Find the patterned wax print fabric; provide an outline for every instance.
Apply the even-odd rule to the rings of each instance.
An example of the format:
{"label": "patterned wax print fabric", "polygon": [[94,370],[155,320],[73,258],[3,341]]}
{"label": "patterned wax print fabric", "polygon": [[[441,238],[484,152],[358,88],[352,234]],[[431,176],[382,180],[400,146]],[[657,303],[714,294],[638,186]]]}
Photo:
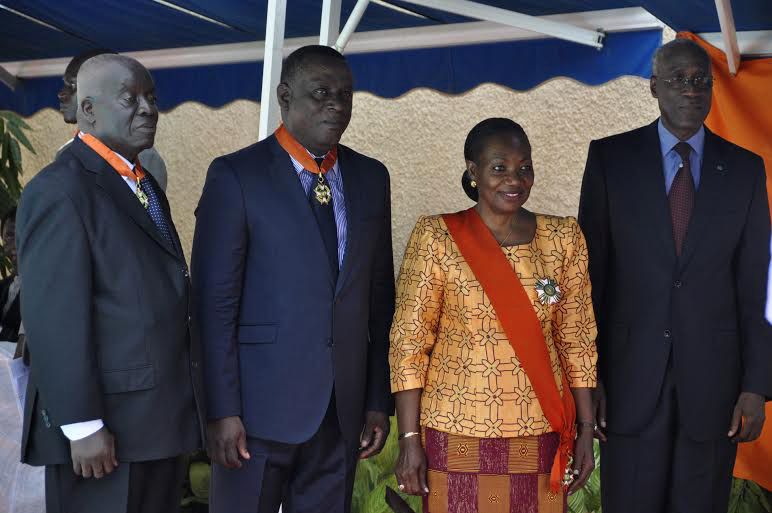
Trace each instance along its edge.
{"label": "patterned wax print fabric", "polygon": [[538,436],[511,438],[476,438],[450,434],[428,428],[424,430],[423,439],[427,460],[427,477],[429,494],[423,498],[423,513],[564,513],[568,510],[564,491],[553,493],[550,489],[550,470],[560,440],[556,432]]}
{"label": "patterned wax print fabric", "polygon": [[[500,438],[538,436],[552,431],[531,385],[497,318],[489,299],[460,253],[441,216],[430,216],[419,219],[407,246],[397,286],[397,306],[391,330],[390,362],[392,392],[423,388],[421,403],[421,426],[443,432],[477,438]],[[561,374],[565,373],[570,387],[594,387],[596,383],[596,327],[592,304],[586,243],[575,218],[537,215],[536,235],[530,243],[502,248],[530,298],[541,324],[556,383],[562,394]]]}

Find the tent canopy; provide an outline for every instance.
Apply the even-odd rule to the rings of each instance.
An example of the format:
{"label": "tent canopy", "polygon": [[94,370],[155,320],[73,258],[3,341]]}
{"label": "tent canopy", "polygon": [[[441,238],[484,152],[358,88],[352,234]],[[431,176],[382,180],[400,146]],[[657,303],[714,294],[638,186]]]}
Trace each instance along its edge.
{"label": "tent canopy", "polygon": [[[428,1],[371,0],[346,51],[359,90],[390,98],[422,86],[455,95],[488,81],[524,91],[548,79],[564,75],[594,86],[623,75],[649,76],[652,54],[661,41],[660,20],[679,31],[716,32],[721,29],[715,3],[729,0],[489,0],[476,0],[476,4],[549,19],[606,33],[600,49],[427,7]],[[168,110],[185,101],[196,101],[216,107],[239,98],[260,100],[269,0],[90,0],[0,0],[0,77],[14,89],[0,85],[0,109],[11,109],[27,116],[44,107],[58,107],[56,93],[61,85],[61,74],[69,58],[89,48],[106,48],[135,55],[151,69],[158,86],[161,110]],[[321,0],[288,0],[286,9],[285,52],[302,44],[317,43],[322,21]],[[772,28],[772,4],[767,0],[742,0],[733,11],[737,30],[759,30]],[[357,0],[340,0],[341,27],[355,9]]]}

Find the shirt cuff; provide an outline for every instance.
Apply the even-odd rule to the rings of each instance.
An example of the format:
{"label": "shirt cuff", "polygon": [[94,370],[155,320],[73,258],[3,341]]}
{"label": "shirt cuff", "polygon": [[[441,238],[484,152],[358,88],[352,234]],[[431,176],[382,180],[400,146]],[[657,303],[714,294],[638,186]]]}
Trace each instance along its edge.
{"label": "shirt cuff", "polygon": [[98,419],[89,421],[65,425],[61,425],[61,429],[65,436],[71,441],[76,441],[87,437],[99,431],[104,426],[103,419]]}

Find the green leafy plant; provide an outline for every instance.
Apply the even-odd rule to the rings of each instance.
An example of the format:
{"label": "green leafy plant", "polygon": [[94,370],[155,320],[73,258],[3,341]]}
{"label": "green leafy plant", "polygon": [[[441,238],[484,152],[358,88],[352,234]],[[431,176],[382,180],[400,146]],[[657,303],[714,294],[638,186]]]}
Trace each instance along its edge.
{"label": "green leafy plant", "polygon": [[185,480],[183,490],[183,497],[181,503],[181,513],[205,513],[208,511],[209,489],[211,474],[211,465],[204,449],[194,453],[188,457],[188,473]]}
{"label": "green leafy plant", "polygon": [[0,212],[4,213],[17,204],[22,189],[20,178],[23,171],[21,145],[34,154],[35,152],[24,131],[32,129],[26,124],[22,118],[13,112],[0,110]]}
{"label": "green leafy plant", "polygon": [[772,507],[769,500],[770,494],[753,481],[738,479],[733,480],[728,513],[768,513],[772,512]]}
{"label": "green leafy plant", "polygon": [[[16,206],[20,197],[22,188],[20,178],[23,171],[21,146],[27,148],[32,154],[36,153],[24,132],[31,129],[20,116],[12,112],[0,110],[0,216],[4,216],[12,208]],[[0,275],[5,278],[11,270],[11,261],[0,248]]]}
{"label": "green leafy plant", "polygon": [[[352,513],[392,513],[384,499],[387,485],[398,492],[398,486],[393,471],[398,456],[397,429],[395,417],[392,417],[390,434],[384,447],[380,454],[367,460],[361,460],[358,465],[355,479],[352,503]],[[421,513],[421,497],[400,494],[416,513]]]}
{"label": "green leafy plant", "polygon": [[601,513],[600,474],[600,461],[599,446],[596,439],[594,446],[595,469],[583,487],[573,494],[568,497],[569,513]]}

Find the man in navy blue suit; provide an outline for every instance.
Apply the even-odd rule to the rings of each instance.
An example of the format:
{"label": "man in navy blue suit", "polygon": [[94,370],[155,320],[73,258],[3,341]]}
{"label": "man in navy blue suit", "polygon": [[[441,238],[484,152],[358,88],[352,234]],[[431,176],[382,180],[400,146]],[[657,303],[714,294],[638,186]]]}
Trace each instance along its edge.
{"label": "man in navy blue suit", "polygon": [[200,319],[208,409],[209,454],[214,462],[210,506],[213,512],[275,513],[281,503],[285,513],[349,512],[356,461],[379,453],[389,432],[388,416],[393,410],[388,374],[388,333],[394,307],[389,178],[385,165],[338,143],[352,116],[352,74],[343,56],[329,47],[311,46],[299,49],[285,60],[277,93],[284,125],[272,136],[235,153],[215,159],[210,167],[198,209],[192,260],[195,302]]}

